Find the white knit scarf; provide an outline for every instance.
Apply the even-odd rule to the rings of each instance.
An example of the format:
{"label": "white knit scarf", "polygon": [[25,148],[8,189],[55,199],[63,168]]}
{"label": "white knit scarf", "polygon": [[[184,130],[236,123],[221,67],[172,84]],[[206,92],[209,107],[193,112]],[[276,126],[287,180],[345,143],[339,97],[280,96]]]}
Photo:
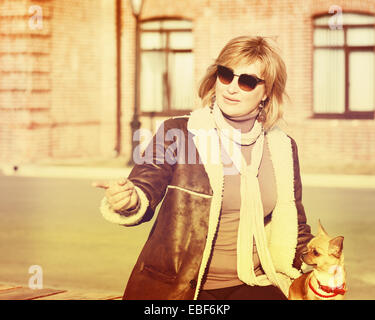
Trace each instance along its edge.
{"label": "white knit scarf", "polygon": [[[256,244],[259,257],[262,267],[269,281],[276,285],[278,284],[276,273],[267,244],[266,234],[264,227],[264,213],[258,179],[258,172],[263,153],[264,137],[264,132],[261,123],[256,120],[252,129],[246,133],[242,133],[238,130],[233,128],[225,119],[219,107],[215,103],[213,107],[213,115],[216,126],[222,145],[225,149],[240,173],[241,177],[241,182],[240,191],[241,195],[240,218],[237,241],[237,271],[239,279],[249,285],[262,285],[257,279],[254,271],[253,258],[253,244],[254,238]],[[248,166],[241,152],[241,145],[250,145],[255,143],[252,150],[251,157],[251,162]]]}

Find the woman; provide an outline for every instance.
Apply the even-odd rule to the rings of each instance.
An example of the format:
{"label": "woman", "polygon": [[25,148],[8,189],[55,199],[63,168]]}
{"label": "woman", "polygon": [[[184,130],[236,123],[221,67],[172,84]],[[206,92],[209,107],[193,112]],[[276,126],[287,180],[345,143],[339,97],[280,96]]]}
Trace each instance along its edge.
{"label": "woman", "polygon": [[239,37],[230,41],[223,49],[213,65],[209,67],[198,91],[204,107],[186,116],[169,119],[164,122],[145,151],[143,161],[138,161],[127,179],[95,185],[107,189],[101,207],[102,214],[109,221],[127,226],[136,225],[150,220],[157,209],[158,216],[130,277],[124,295],[125,299],[286,299],[291,280],[300,276],[300,256],[308,241],[312,238],[301,201],[302,193],[296,142],[277,127],[276,122],[282,117],[282,105],[285,94],[286,74],[285,64],[267,39],[260,37]]}

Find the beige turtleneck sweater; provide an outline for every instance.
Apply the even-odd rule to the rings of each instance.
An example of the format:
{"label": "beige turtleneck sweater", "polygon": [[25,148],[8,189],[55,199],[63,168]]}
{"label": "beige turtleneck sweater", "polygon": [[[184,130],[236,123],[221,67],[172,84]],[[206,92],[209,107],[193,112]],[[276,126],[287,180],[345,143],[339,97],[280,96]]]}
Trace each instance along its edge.
{"label": "beige turtleneck sweater", "polygon": [[[230,169],[231,174],[224,175],[224,186],[222,208],[219,225],[216,238],[214,243],[212,257],[209,265],[205,282],[203,286],[203,290],[216,289],[244,284],[238,277],[237,272],[237,234],[239,222],[241,197],[240,194],[240,175],[238,171],[233,173]],[[276,204],[276,187],[274,173],[267,142],[267,136],[265,136],[264,150],[260,165],[258,177],[264,212],[264,217],[272,212]],[[250,131],[254,124],[256,117],[247,115],[239,117],[229,117],[224,114],[226,121],[235,128],[244,133]],[[255,273],[259,275],[264,273],[261,267],[254,240],[253,260]],[[241,146],[241,152],[249,165],[251,161],[251,152],[254,144],[247,146]],[[222,149],[222,161],[225,167],[234,165],[223,147]]]}

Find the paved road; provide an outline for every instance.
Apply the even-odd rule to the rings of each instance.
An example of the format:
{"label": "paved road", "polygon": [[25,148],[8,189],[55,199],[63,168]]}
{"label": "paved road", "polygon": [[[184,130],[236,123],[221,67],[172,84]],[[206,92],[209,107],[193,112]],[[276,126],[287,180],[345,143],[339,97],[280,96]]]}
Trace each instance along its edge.
{"label": "paved road", "polygon": [[[91,179],[39,178],[15,177],[0,176],[0,282],[9,282],[27,285],[30,275],[28,271],[30,266],[37,265],[42,266],[44,287],[101,291],[122,294],[133,265],[146,239],[152,223],[136,227],[127,228],[111,224],[103,219],[97,209],[104,191],[90,187]],[[317,218],[320,218],[327,231],[333,235],[343,235],[345,239],[344,245],[349,291],[347,297],[351,299],[375,299],[375,254],[374,247],[375,213],[375,189],[339,189],[310,187],[304,189],[304,203],[308,217],[308,221],[315,234]]]}

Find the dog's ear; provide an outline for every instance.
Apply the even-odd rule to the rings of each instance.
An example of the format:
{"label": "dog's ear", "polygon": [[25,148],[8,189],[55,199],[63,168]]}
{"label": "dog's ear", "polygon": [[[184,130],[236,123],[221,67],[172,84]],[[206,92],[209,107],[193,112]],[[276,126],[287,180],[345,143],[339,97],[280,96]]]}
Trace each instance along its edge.
{"label": "dog's ear", "polygon": [[328,236],[328,234],[323,227],[320,221],[320,218],[318,221],[318,234],[319,234],[323,235]]}
{"label": "dog's ear", "polygon": [[344,238],[345,237],[339,236],[330,240],[329,245],[329,253],[337,258],[340,258],[343,248],[343,244]]}

